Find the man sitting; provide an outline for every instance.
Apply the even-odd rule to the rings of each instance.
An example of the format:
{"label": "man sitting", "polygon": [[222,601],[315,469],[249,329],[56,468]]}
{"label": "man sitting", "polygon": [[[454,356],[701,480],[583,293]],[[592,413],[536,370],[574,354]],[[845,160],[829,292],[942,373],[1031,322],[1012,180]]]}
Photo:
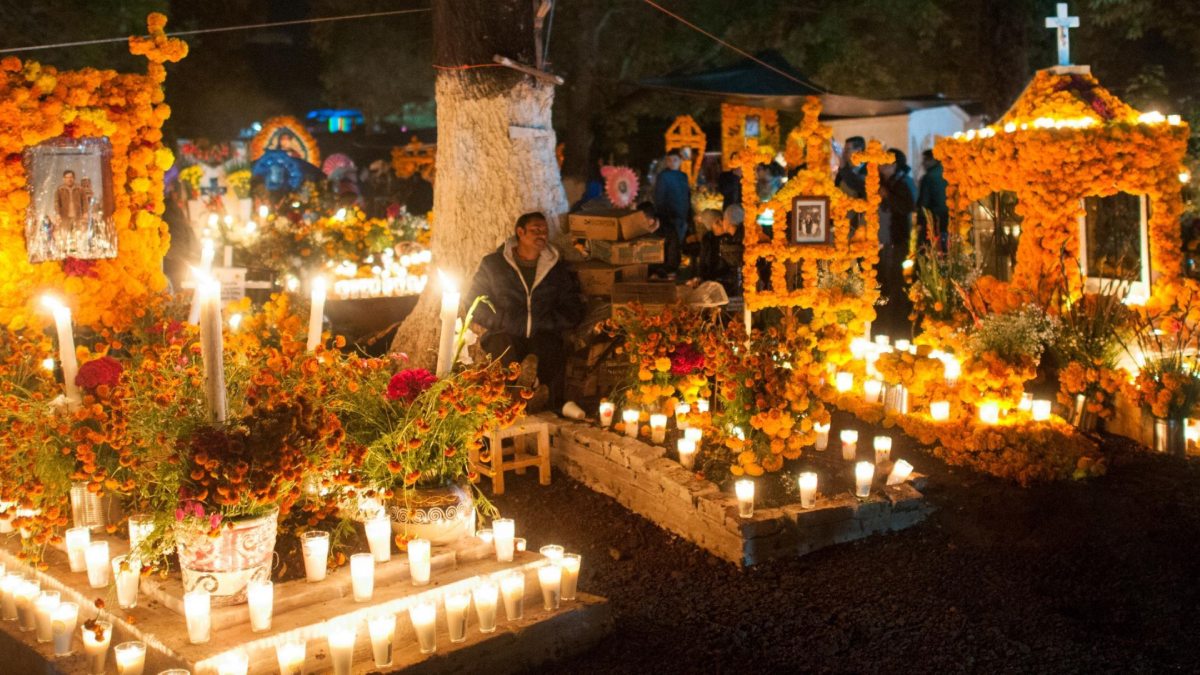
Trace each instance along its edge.
{"label": "man sitting", "polygon": [[483,333],[480,344],[489,355],[500,358],[506,364],[521,361],[525,365],[536,362],[539,379],[549,388],[550,404],[555,408],[561,406],[567,353],[563,335],[582,321],[586,308],[577,274],[561,259],[558,250],[548,242],[548,222],[541,212],[522,214],[516,221],[515,232],[499,249],[483,258],[466,297],[469,302],[483,295],[492,306],[482,303],[477,306],[473,319]]}

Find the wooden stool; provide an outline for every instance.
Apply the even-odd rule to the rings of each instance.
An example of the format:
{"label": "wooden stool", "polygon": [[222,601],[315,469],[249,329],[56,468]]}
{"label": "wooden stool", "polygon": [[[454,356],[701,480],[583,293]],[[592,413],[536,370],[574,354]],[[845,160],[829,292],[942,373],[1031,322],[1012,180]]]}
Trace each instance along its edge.
{"label": "wooden stool", "polygon": [[[535,418],[525,418],[510,427],[489,433],[487,437],[491,461],[487,463],[481,462],[478,450],[472,450],[469,459],[472,469],[492,479],[494,494],[499,495],[504,493],[504,470],[515,469],[518,474],[524,474],[525,467],[536,466],[539,471],[539,481],[541,485],[549,485],[551,481],[549,423]],[[532,454],[527,450],[527,440],[536,435],[536,452]],[[504,442],[507,438],[512,440],[511,446],[505,449]],[[506,452],[512,459],[505,460]]]}

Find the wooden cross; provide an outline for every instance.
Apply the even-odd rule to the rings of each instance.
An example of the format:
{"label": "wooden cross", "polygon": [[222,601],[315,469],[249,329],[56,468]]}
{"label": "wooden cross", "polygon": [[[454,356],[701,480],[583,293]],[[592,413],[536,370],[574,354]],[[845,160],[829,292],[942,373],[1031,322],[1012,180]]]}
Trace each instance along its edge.
{"label": "wooden cross", "polygon": [[1059,66],[1070,66],[1070,56],[1069,29],[1080,27],[1080,21],[1078,17],[1068,16],[1068,3],[1058,3],[1056,16],[1045,18],[1045,27],[1057,29],[1057,41]]}

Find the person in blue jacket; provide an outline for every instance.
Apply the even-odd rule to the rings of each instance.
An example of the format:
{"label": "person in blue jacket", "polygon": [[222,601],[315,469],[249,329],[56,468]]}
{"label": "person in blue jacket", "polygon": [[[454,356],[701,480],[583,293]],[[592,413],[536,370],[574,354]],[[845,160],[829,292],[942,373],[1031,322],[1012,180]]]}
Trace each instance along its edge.
{"label": "person in blue jacket", "polygon": [[671,151],[666,158],[666,168],[659,174],[655,183],[653,200],[660,228],[659,232],[664,238],[664,263],[659,269],[660,274],[672,278],[676,275],[680,266],[682,245],[686,239],[691,205],[691,194],[687,175],[681,171],[682,157],[678,151]]}

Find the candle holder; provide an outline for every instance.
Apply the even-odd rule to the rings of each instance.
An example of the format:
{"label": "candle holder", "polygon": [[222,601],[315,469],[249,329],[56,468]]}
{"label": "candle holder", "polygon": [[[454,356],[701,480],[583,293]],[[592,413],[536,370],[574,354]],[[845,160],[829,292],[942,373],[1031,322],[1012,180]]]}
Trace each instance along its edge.
{"label": "candle holder", "polygon": [[251,580],[247,585],[247,600],[252,632],[262,632],[270,630],[272,624],[274,589],[273,582],[269,580]]}
{"label": "candle holder", "polygon": [[599,405],[599,420],[602,428],[608,428],[611,426],[615,411],[615,406],[612,402],[602,401]]}
{"label": "candle holder", "polygon": [[527,540],[521,537],[517,537],[513,539],[516,552],[525,552],[527,549]]}
{"label": "candle holder", "polygon": [[549,560],[555,562],[561,560],[565,552],[564,546],[553,544],[542,546],[539,550],[540,554]]}
{"label": "candle holder", "polygon": [[377,616],[368,620],[368,630],[372,645],[372,652],[375,666],[379,668],[392,666],[394,640],[396,628],[396,616],[391,613]]}
{"label": "candle holder", "polygon": [[281,675],[303,675],[306,656],[306,643],[302,640],[294,640],[276,644],[276,660]]}
{"label": "candle holder", "polygon": [[857,450],[858,431],[851,429],[846,429],[841,431],[839,436],[841,441],[842,449],[843,459],[847,461],[852,461],[856,460]]}
{"label": "candle holder", "polygon": [[873,438],[873,443],[875,454],[875,464],[885,464],[889,462],[892,449],[893,439],[889,436],[877,436]]}
{"label": "candle holder", "polygon": [[559,607],[561,591],[562,569],[558,564],[552,562],[538,568],[538,574],[543,600],[543,609],[547,611],[556,611]]}
{"label": "candle holder", "polygon": [[1033,400],[1031,407],[1032,420],[1037,421],[1048,421],[1051,415],[1052,407],[1051,401],[1045,400]]}
{"label": "candle holder", "polygon": [[101,496],[89,490],[87,482],[74,482],[70,490],[70,500],[74,527],[85,527],[96,532],[105,527],[106,520]]}
{"label": "candle holder", "polygon": [[145,643],[138,641],[127,641],[112,647],[118,675],[142,675],[145,666],[146,650]]}
{"label": "candle holder", "polygon": [[853,374],[849,372],[837,372],[835,376],[835,387],[839,393],[845,393],[850,391],[853,387]]}
{"label": "candle holder", "polygon": [[90,542],[90,529],[86,527],[74,527],[65,531],[64,542],[67,552],[70,572],[79,573],[87,572],[86,551]]}
{"label": "candle holder", "polygon": [[509,621],[520,620],[523,616],[523,605],[525,585],[524,574],[520,571],[515,571],[502,578],[500,586],[504,604],[506,617]]}
{"label": "candle holder", "polygon": [[95,621],[90,627],[85,625],[81,630],[83,647],[89,675],[105,675],[105,664],[112,636],[112,624],[107,621]]}
{"label": "candle holder", "polygon": [[185,616],[189,639],[192,644],[204,644],[210,640],[211,632],[211,600],[209,592],[203,589],[197,589],[185,593],[183,597],[184,602]]}
{"label": "candle holder", "polygon": [[665,437],[667,421],[667,415],[657,413],[651,415],[649,420],[651,432],[651,441],[655,444],[661,444],[665,441]]}
{"label": "candle holder", "polygon": [[9,621],[16,621],[18,617],[16,602],[16,594],[19,588],[23,587],[24,579],[18,572],[7,572],[0,581],[0,620]]}
{"label": "candle holder", "polygon": [[907,414],[909,411],[909,400],[907,388],[901,384],[886,386],[884,393],[885,413],[902,414]]}
{"label": "candle holder", "polygon": [[30,632],[36,630],[36,613],[34,605],[41,588],[37,582],[23,579],[20,585],[15,592],[16,610],[20,632]]}
{"label": "candle holder", "polygon": [[35,636],[38,643],[48,643],[52,641],[52,615],[62,601],[59,591],[43,591],[34,599],[34,609],[36,628]]}
{"label": "candle holder", "polygon": [[467,617],[470,606],[471,596],[469,592],[447,592],[444,597],[447,624],[451,643],[460,643],[466,640]]}
{"label": "candle holder", "polygon": [[514,541],[515,535],[515,521],[508,518],[497,518],[492,521],[492,525],[496,554],[498,562],[512,562],[514,555],[515,545]]}
{"label": "candle holder", "polygon": [[622,414],[622,420],[624,424],[624,432],[626,436],[637,439],[639,430],[640,411],[627,409]]}
{"label": "candle holder", "polygon": [[875,467],[873,463],[864,461],[856,464],[855,469],[856,487],[855,496],[862,499],[869,497],[872,483],[874,477]]}
{"label": "candle holder", "polygon": [[142,542],[153,534],[155,528],[152,514],[133,514],[128,519],[129,538],[130,546],[129,553],[131,557],[140,557],[139,548]]}
{"label": "candle holder", "polygon": [[914,468],[910,463],[900,458],[894,465],[886,481],[886,485],[892,486],[901,484],[908,480],[913,472]]}
{"label": "candle holder", "polygon": [[690,426],[687,418],[691,411],[691,406],[686,403],[680,403],[675,406],[674,415],[677,429],[681,430],[685,430]]}
{"label": "candle holder", "polygon": [[414,539],[408,542],[407,555],[411,580],[414,586],[423,586],[429,584],[431,573],[431,546],[429,541],[424,539]]}
{"label": "candle holder", "polygon": [[567,601],[572,601],[576,598],[578,579],[582,560],[582,556],[577,553],[566,553],[558,565],[562,568],[561,591],[561,599]]}
{"label": "candle holder", "polygon": [[752,480],[742,479],[735,483],[735,493],[738,503],[739,516],[742,518],[752,518],[754,511],[755,486]]}
{"label": "candle holder", "polygon": [[492,545],[494,541],[494,534],[492,528],[484,528],[477,531],[476,535],[484,544]]}
{"label": "candle holder", "polygon": [[114,557],[111,563],[113,580],[115,581],[117,598],[119,607],[123,609],[135,608],[137,604],[141,566],[141,562],[126,555]]}
{"label": "candle holder", "polygon": [[949,420],[950,412],[950,403],[947,401],[935,401],[930,404],[930,416],[935,421],[944,422]]}
{"label": "candle holder", "polygon": [[494,581],[485,578],[479,580],[472,589],[472,594],[475,604],[477,617],[479,621],[479,629],[481,633],[493,633],[496,629],[496,622],[497,606],[499,598],[499,587]]}
{"label": "candle holder", "polygon": [[217,675],[247,675],[249,666],[249,657],[247,653],[241,650],[224,653],[216,662]]}
{"label": "candle holder", "polygon": [[54,650],[54,656],[59,657],[69,656],[73,653],[72,646],[72,641],[78,618],[79,608],[78,604],[71,602],[63,602],[58,605],[52,615],[52,639]]}
{"label": "candle holder", "polygon": [[997,401],[983,401],[978,404],[978,416],[981,423],[992,425],[998,424],[1000,415],[999,404]]}
{"label": "candle holder", "polygon": [[410,617],[418,642],[421,654],[430,654],[436,652],[436,605],[432,602],[420,602],[409,608]]}
{"label": "candle holder", "polygon": [[804,472],[799,475],[798,480],[798,485],[801,497],[801,508],[808,509],[814,508],[816,500],[816,495],[818,483],[818,477],[816,473],[812,472]]}
{"label": "candle holder", "polygon": [[374,558],[375,562],[381,563],[391,561],[391,545],[392,531],[390,518],[381,516],[365,521],[364,528],[370,551]]}
{"label": "candle holder", "polygon": [[883,389],[883,382],[875,379],[869,379],[864,384],[864,398],[867,403],[878,403]]}
{"label": "candle holder", "polygon": [[350,675],[353,662],[353,655],[356,638],[356,627],[354,623],[349,621],[338,621],[327,624],[327,631],[326,635],[332,669],[335,675]]}
{"label": "candle holder", "polygon": [[302,549],[307,583],[315,583],[326,579],[330,538],[330,533],[325,531],[308,531],[301,534]]}
{"label": "candle holder", "polygon": [[693,470],[696,453],[696,442],[687,438],[682,438],[677,441],[677,445],[680,464],[686,469]]}
{"label": "candle holder", "polygon": [[104,588],[109,584],[110,568],[109,546],[107,541],[91,541],[85,551],[85,557],[89,584],[92,589]]}
{"label": "candle holder", "polygon": [[830,429],[830,424],[817,422],[813,425],[816,436],[814,443],[814,449],[817,451],[825,451],[827,448]]}
{"label": "candle holder", "polygon": [[358,553],[350,556],[350,570],[352,582],[353,597],[355,602],[369,602],[373,595],[375,576],[375,564],[374,557],[369,553]]}

